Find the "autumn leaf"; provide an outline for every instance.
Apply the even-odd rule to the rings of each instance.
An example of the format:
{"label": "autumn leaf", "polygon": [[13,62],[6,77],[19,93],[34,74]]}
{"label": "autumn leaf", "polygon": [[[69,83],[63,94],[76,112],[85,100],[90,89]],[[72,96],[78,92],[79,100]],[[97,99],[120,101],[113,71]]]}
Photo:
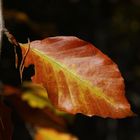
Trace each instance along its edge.
{"label": "autumn leaf", "polygon": [[27,101],[29,105],[33,108],[39,108],[41,109],[47,107],[45,106],[50,106],[46,90],[41,86],[37,84],[33,84],[28,82],[29,83],[23,83],[23,87],[27,89],[26,90],[21,92],[21,97],[23,101]]}
{"label": "autumn leaf", "polygon": [[37,132],[35,136],[35,140],[77,140],[79,139],[75,137],[68,133],[64,133],[63,131],[63,133],[55,130],[55,129],[40,128],[37,130]]}
{"label": "autumn leaf", "polygon": [[27,102],[28,103],[30,107],[34,108],[45,109],[46,107],[50,109],[55,114],[61,116],[59,115],[66,116],[68,115],[65,112],[61,111],[60,111],[53,106],[48,98],[48,96],[47,92],[44,87],[40,86],[39,84],[35,84],[31,82],[24,82],[22,85],[22,89],[18,95],[20,96],[22,100]]}
{"label": "autumn leaf", "polygon": [[[40,40],[31,42],[30,46],[31,48],[25,60],[24,66],[27,67],[32,63],[35,67],[35,74],[32,78],[32,82],[39,84],[44,87],[47,91],[48,97],[54,106],[59,109],[73,114],[80,113],[90,116],[96,115],[101,117],[122,118],[133,115],[128,102],[125,96],[124,81],[122,77],[116,64],[112,60],[91,44],[75,37],[65,37],[53,37],[47,38],[41,41]],[[24,54],[28,48],[29,44],[20,44],[23,53]]]}
{"label": "autumn leaf", "polygon": [[12,140],[12,129],[11,116],[11,112],[9,108],[1,101],[3,100],[0,100],[0,140]]}
{"label": "autumn leaf", "polygon": [[16,96],[11,96],[9,99],[13,105],[15,109],[23,120],[28,123],[35,127],[41,127],[54,128],[61,131],[65,131],[67,129],[66,126],[66,121],[61,117],[56,114],[51,110],[49,109],[51,108],[45,107],[44,109],[34,108],[30,107],[27,103],[21,100],[21,98],[15,95]]}

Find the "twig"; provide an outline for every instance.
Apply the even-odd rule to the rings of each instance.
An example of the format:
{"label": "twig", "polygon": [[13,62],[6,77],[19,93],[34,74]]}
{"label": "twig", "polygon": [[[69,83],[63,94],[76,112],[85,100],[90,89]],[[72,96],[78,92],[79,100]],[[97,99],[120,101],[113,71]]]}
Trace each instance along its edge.
{"label": "twig", "polygon": [[3,29],[3,20],[2,7],[2,0],[0,0],[0,58],[1,56],[2,41],[2,37],[3,31],[2,33]]}
{"label": "twig", "polygon": [[27,55],[30,49],[30,39],[28,39],[28,47],[23,57],[19,63],[18,51],[17,53],[17,48],[20,48],[20,45],[12,34],[5,28],[3,28],[4,33],[7,37],[9,41],[10,42],[12,42],[10,43],[14,45],[15,60],[15,68],[19,69],[21,84],[23,79],[22,78],[24,67],[24,63]]}
{"label": "twig", "polygon": [[4,28],[3,26],[3,31],[4,33],[7,37],[10,43],[14,45],[15,46],[20,46],[16,39],[15,38],[7,29],[8,28]]}
{"label": "twig", "polygon": [[3,28],[3,31],[4,33],[7,37],[10,43],[14,45],[14,49],[15,59],[15,68],[18,68],[18,63],[19,59],[18,61],[17,47],[21,46],[19,44],[13,35],[5,28]]}

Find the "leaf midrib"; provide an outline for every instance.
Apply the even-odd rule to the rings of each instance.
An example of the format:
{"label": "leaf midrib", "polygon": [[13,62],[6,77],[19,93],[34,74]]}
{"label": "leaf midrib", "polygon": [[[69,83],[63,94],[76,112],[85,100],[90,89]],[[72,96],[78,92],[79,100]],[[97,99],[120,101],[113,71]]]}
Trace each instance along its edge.
{"label": "leaf midrib", "polygon": [[[41,59],[43,55],[43,58],[50,62],[52,64],[54,63],[57,67],[58,65],[58,68],[63,70],[71,74],[74,78],[78,79],[83,86],[87,85],[91,90],[94,90],[100,92],[98,93],[93,92],[95,96],[99,97],[103,99],[114,107],[116,107],[115,105],[115,101],[111,98],[105,95],[104,94],[102,90],[103,89],[101,89],[97,87],[92,85],[89,81],[85,80],[83,80],[80,76],[76,74],[71,70],[70,70],[65,66],[61,63],[59,62],[55,59],[47,55],[43,52],[34,48],[32,48],[32,51],[38,55],[39,55]],[[99,94],[102,93],[102,95]]]}

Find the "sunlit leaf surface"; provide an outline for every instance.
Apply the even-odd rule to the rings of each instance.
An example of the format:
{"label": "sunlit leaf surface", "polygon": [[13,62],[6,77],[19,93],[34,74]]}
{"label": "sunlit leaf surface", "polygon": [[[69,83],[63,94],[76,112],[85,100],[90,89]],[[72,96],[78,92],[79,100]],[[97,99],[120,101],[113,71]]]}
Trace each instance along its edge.
{"label": "sunlit leaf surface", "polygon": [[[96,115],[101,117],[122,118],[133,114],[130,109],[130,105],[125,97],[124,85],[124,81],[120,73],[116,64],[109,58],[91,44],[75,37],[65,37],[52,37],[45,39],[41,41],[34,41],[30,43],[31,48],[26,58],[25,63],[25,67],[27,67],[31,64],[34,64],[35,68],[35,74],[32,78],[32,81],[41,85],[47,90],[48,96],[54,106],[59,109],[73,114],[80,113],[90,116]],[[26,44],[21,44],[23,55],[27,49],[28,45]]]}

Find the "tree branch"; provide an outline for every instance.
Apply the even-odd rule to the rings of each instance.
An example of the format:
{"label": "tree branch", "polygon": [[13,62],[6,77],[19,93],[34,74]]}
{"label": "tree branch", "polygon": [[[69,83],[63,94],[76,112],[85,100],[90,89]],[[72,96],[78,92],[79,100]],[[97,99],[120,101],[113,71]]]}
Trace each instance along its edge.
{"label": "tree branch", "polygon": [[2,0],[0,0],[0,57],[1,55],[2,40],[2,36],[3,32],[2,34],[3,28],[3,20],[2,7]]}

